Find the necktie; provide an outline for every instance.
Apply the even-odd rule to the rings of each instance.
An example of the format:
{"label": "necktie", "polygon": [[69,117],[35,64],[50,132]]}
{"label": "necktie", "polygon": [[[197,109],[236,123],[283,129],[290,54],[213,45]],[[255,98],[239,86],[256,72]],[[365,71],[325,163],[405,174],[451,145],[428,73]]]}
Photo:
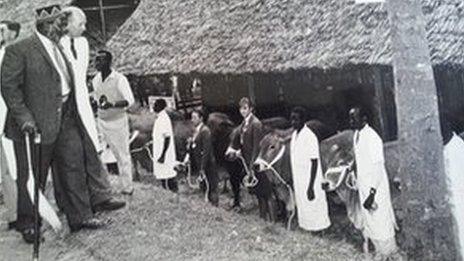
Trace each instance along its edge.
{"label": "necktie", "polygon": [[70,42],[71,48],[70,48],[74,58],[77,60],[77,52],[75,48],[74,42],[74,38],[71,38]]}
{"label": "necktie", "polygon": [[245,118],[244,123],[241,129],[240,138],[240,142],[243,146],[244,142],[244,135],[245,133],[248,129],[248,124],[249,126],[247,119],[246,120]]}
{"label": "necktie", "polygon": [[64,77],[68,84],[68,86],[67,84],[68,90],[63,90],[63,95],[67,95],[70,91],[70,84],[71,82],[70,73],[68,70],[68,68],[64,59],[59,46],[58,45],[54,45],[53,47],[54,57],[56,62],[59,69],[63,74]]}

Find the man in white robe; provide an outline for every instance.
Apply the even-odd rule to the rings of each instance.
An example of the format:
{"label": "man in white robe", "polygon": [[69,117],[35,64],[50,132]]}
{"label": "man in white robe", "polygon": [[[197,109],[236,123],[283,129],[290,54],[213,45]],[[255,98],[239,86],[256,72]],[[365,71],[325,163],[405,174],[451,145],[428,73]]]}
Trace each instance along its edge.
{"label": "man in white robe", "polygon": [[320,163],[319,146],[317,137],[305,124],[305,108],[297,107],[292,110],[290,117],[291,123],[295,130],[292,135],[290,146],[291,167],[292,171],[295,200],[297,208],[298,220],[299,225],[302,229],[310,231],[320,231],[327,228],[331,225],[330,219],[328,213],[328,206],[325,192],[322,188],[322,171]]}
{"label": "man in white robe", "polygon": [[[2,183],[2,191],[5,204],[7,210],[5,218],[8,223],[8,228],[12,229],[16,227],[17,194],[17,189],[16,180],[17,176],[16,169],[16,163],[13,142],[5,137],[3,131],[7,112],[7,108],[2,96],[0,96],[0,183]],[[2,21],[0,24],[0,64],[1,66],[5,50],[5,46],[12,43],[18,37],[20,30],[20,25],[21,24],[9,21]]]}
{"label": "man in white robe", "polygon": [[125,206],[125,202],[116,200],[111,195],[111,187],[107,173],[104,169],[98,154],[102,149],[100,145],[95,118],[90,102],[90,97],[87,85],[87,73],[89,62],[89,45],[87,39],[81,36],[86,29],[86,15],[79,7],[69,6],[62,9],[63,12],[68,14],[67,34],[60,39],[60,44],[68,60],[71,64],[74,71],[76,104],[79,115],[86,130],[86,134],[84,140],[84,148],[86,156],[86,167],[88,175],[87,184],[89,188],[91,204],[94,211],[106,211],[119,209]]}
{"label": "man in white robe", "polygon": [[442,119],[442,131],[444,146],[444,158],[445,172],[447,176],[447,183],[450,196],[449,198],[452,212],[457,228],[458,235],[457,240],[458,245],[457,248],[458,255],[464,258],[464,205],[461,201],[464,196],[464,140],[453,132],[449,124],[446,119]]}
{"label": "man in white robe", "polygon": [[68,22],[67,34],[60,39],[60,43],[66,56],[73,66],[75,74],[75,80],[78,86],[76,89],[77,104],[78,110],[88,134],[91,139],[93,144],[99,153],[102,149],[100,146],[95,118],[91,107],[87,85],[87,73],[89,62],[89,45],[87,39],[81,36],[86,28],[86,17],[84,12],[80,9],[73,6],[68,6],[61,11],[69,13]]}
{"label": "man in white robe", "polygon": [[349,111],[350,123],[355,132],[354,141],[355,166],[357,177],[357,184],[360,200],[362,206],[361,211],[363,225],[362,230],[364,237],[370,239],[373,243],[378,254],[386,256],[396,253],[397,249],[395,238],[395,233],[396,223],[392,206],[389,186],[389,182],[384,162],[383,142],[375,130],[370,127],[367,123],[367,116],[361,108],[355,107]]}
{"label": "man in white robe", "polygon": [[178,188],[176,179],[177,173],[174,168],[177,164],[176,155],[176,151],[174,139],[174,135],[172,123],[166,111],[167,104],[165,100],[161,99],[155,100],[154,110],[157,114],[157,117],[155,121],[152,135],[153,139],[153,160],[154,166],[153,168],[154,174],[157,179],[162,181],[163,188],[168,189],[174,192],[178,192]]}

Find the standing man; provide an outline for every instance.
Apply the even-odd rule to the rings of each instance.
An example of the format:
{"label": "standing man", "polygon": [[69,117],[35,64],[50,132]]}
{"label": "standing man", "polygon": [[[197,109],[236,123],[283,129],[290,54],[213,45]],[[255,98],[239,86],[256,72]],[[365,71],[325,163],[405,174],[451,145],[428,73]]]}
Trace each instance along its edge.
{"label": "standing man", "polygon": [[126,77],[122,74],[111,68],[112,60],[112,53],[102,50],[98,52],[96,59],[96,69],[99,71],[92,81],[94,89],[93,95],[99,101],[100,105],[98,111],[98,125],[104,139],[117,159],[117,162],[122,185],[122,194],[131,195],[134,190],[132,182],[132,161],[130,153],[130,141],[129,121],[126,109],[134,103],[134,97]]}
{"label": "standing man", "polygon": [[154,104],[154,110],[157,115],[157,119],[155,121],[152,135],[153,139],[153,155],[154,165],[153,169],[155,177],[160,180],[161,180],[163,188],[171,190],[173,192],[178,192],[178,187],[176,178],[177,172],[173,169],[177,165],[173,126],[170,118],[166,111],[167,104],[164,99],[157,99]]}
{"label": "standing man", "polygon": [[261,140],[262,136],[262,124],[260,120],[253,114],[254,107],[252,103],[248,97],[244,97],[239,101],[240,113],[243,118],[242,122],[239,126],[240,130],[240,134],[241,152],[248,166],[250,167],[257,157],[259,152],[259,144]]}
{"label": "standing man", "polygon": [[[249,98],[243,97],[239,102],[239,107],[240,113],[243,118],[242,123],[238,126],[240,134],[240,152],[243,156],[245,162],[251,171],[251,166],[257,157],[259,152],[259,144],[261,140],[262,136],[262,124],[260,120],[253,114],[254,107],[252,103]],[[234,198],[234,202],[231,208],[239,211],[241,207],[240,204],[240,184],[242,183],[242,179],[244,175],[232,174],[230,179],[232,187],[234,191],[234,195],[238,195]]]}
{"label": "standing man", "polygon": [[464,205],[461,201],[464,196],[464,140],[454,132],[450,123],[445,117],[441,117],[441,129],[443,138],[444,150],[444,159],[445,171],[447,176],[448,188],[450,195],[451,210],[457,227],[458,235],[457,239],[458,244],[457,251],[459,256],[464,257]]}
{"label": "standing man", "polygon": [[328,213],[328,206],[325,192],[322,188],[322,171],[320,163],[319,146],[317,136],[305,125],[306,110],[301,107],[296,107],[291,111],[290,120],[294,130],[292,134],[290,145],[290,153],[293,182],[299,225],[302,229],[310,231],[320,231],[329,227],[331,224]]}
{"label": "standing man", "polygon": [[204,124],[204,112],[201,110],[194,110],[191,114],[191,120],[195,128],[194,136],[190,145],[190,156],[192,164],[192,171],[197,175],[202,175],[206,180],[202,186],[203,190],[208,190],[208,199],[214,206],[218,206],[219,197],[218,192],[218,179],[217,168],[213,152],[211,136],[211,132],[208,126]]}
{"label": "standing man", "polygon": [[22,234],[24,240],[28,243],[32,243],[36,233],[34,229],[34,217],[32,203],[27,191],[28,171],[26,149],[24,138],[25,133],[32,134],[41,133],[42,141],[40,148],[42,157],[39,174],[43,175],[36,180],[42,189],[44,188],[48,171],[52,164],[54,169],[53,176],[55,190],[64,191],[60,199],[71,230],[76,231],[83,229],[96,229],[103,225],[101,221],[92,217],[89,194],[86,183],[87,176],[85,170],[81,121],[77,111],[76,102],[73,93],[75,88],[73,80],[74,76],[71,66],[58,45],[59,38],[63,35],[62,29],[66,22],[66,18],[57,4],[36,10],[36,32],[28,38],[7,47],[4,58],[1,71],[1,92],[8,108],[5,126],[5,133],[7,137],[13,140],[16,159],[18,176],[17,181],[18,191],[17,228]]}
{"label": "standing man", "polygon": [[357,177],[357,185],[359,193],[361,207],[361,214],[364,226],[362,230],[364,237],[370,239],[373,243],[378,254],[387,257],[396,252],[397,248],[395,238],[395,231],[396,223],[392,206],[390,193],[389,182],[384,163],[384,158],[383,143],[381,139],[374,129],[370,127],[367,121],[367,113],[360,107],[354,107],[349,112],[350,124],[355,131],[353,145],[355,157],[355,166]]}
{"label": "standing man", "polygon": [[68,15],[66,34],[60,39],[60,43],[66,56],[72,65],[75,77],[75,94],[77,105],[77,109],[87,134],[83,137],[84,141],[85,162],[88,175],[87,183],[88,185],[92,207],[94,211],[115,210],[125,206],[125,202],[114,200],[111,196],[111,188],[107,174],[98,155],[98,151],[101,151],[94,114],[90,102],[90,98],[86,82],[87,73],[89,61],[89,46],[86,38],[81,36],[86,28],[86,17],[84,12],[77,7],[70,6],[61,10]]}
{"label": "standing man", "polygon": [[[6,214],[6,218],[8,222],[8,229],[12,229],[16,228],[17,190],[16,181],[17,177],[16,168],[16,161],[14,153],[14,146],[12,141],[4,137],[4,120],[7,114],[7,107],[2,97],[0,97],[0,176],[0,181],[2,184],[2,188],[5,205],[7,210]],[[1,66],[5,51],[5,47],[17,39],[20,31],[20,24],[15,22],[7,21],[2,21],[0,24],[0,66]]]}

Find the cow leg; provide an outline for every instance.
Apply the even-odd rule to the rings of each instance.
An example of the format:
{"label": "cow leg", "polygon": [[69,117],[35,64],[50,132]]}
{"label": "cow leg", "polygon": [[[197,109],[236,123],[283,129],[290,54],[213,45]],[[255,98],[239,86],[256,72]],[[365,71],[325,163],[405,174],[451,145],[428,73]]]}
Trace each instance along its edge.
{"label": "cow leg", "polygon": [[367,237],[363,235],[364,240],[363,245],[363,252],[364,254],[368,254],[369,252],[369,238],[367,238]]}
{"label": "cow leg", "polygon": [[134,161],[133,168],[133,173],[134,173],[133,177],[133,181],[135,181],[139,182],[141,180],[141,176],[139,170],[139,164],[138,160],[134,159],[132,160]]}
{"label": "cow leg", "polygon": [[223,187],[222,194],[227,194],[229,190],[228,189],[227,183],[228,179],[224,179],[223,182]]}
{"label": "cow leg", "polygon": [[277,203],[276,199],[273,197],[271,197],[267,202],[268,204],[269,220],[274,223],[277,222],[277,206],[276,208]]}
{"label": "cow leg", "polygon": [[292,230],[296,227],[297,223],[297,209],[294,202],[292,197],[288,197],[287,201],[285,205],[286,210],[287,214],[286,225],[288,230]]}
{"label": "cow leg", "polygon": [[258,199],[259,214],[262,219],[266,220],[266,207],[267,203],[266,203],[265,199],[264,199],[261,197],[257,197]]}
{"label": "cow leg", "polygon": [[241,182],[240,175],[236,173],[232,173],[230,176],[230,182],[232,186],[232,187],[234,202],[232,207],[236,207],[240,206],[240,186]]}

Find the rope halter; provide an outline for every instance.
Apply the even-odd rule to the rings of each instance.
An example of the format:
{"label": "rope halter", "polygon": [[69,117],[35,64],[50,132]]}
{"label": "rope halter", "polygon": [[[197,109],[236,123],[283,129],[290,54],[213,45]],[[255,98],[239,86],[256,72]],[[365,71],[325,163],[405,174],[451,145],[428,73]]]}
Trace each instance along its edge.
{"label": "rope halter", "polygon": [[292,221],[296,213],[295,208],[295,200],[294,196],[293,189],[282,177],[278,171],[272,166],[280,160],[281,160],[285,152],[285,146],[282,146],[282,147],[276,156],[270,163],[266,161],[260,157],[254,162],[258,164],[263,164],[265,167],[262,171],[270,170],[279,181],[284,185],[285,185],[289,193],[290,200],[290,204],[292,207],[291,214],[288,220],[287,221],[287,229],[290,230]]}
{"label": "rope halter", "polygon": [[265,166],[265,167],[263,170],[263,171],[271,169],[275,163],[279,161],[283,156],[285,151],[285,147],[283,145],[282,147],[279,151],[275,158],[269,163],[260,157],[257,158],[255,162],[257,164],[261,164]]}

